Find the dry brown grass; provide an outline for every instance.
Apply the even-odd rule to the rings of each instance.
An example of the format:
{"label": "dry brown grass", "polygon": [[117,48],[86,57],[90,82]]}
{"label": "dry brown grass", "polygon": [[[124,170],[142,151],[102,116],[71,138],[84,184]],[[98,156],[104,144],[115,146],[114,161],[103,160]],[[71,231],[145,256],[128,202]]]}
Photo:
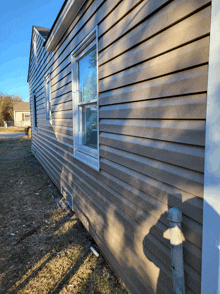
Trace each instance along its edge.
{"label": "dry brown grass", "polygon": [[0,293],[40,293],[44,294],[67,293],[128,293],[123,285],[114,274],[101,254],[98,258],[88,249],[91,245],[100,253],[96,245],[76,215],[72,211],[59,209],[55,198],[59,198],[60,194],[30,151],[30,139],[26,137],[12,139],[0,139],[0,172],[1,176],[0,191],[0,224]]}
{"label": "dry brown grass", "polygon": [[6,128],[4,127],[0,127],[0,133],[24,133],[24,131],[25,127],[10,127]]}

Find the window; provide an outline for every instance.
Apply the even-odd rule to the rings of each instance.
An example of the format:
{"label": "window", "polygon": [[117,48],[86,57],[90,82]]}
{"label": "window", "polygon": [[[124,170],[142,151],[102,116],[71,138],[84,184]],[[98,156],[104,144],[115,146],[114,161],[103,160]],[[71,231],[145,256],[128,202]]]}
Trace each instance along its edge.
{"label": "window", "polygon": [[98,136],[99,132],[98,119],[98,93],[97,58],[98,54],[97,45],[97,30],[95,29],[80,43],[72,53],[72,67],[73,89],[73,119],[74,141],[74,156],[78,159],[98,170],[99,170],[99,143]]}
{"label": "window", "polygon": [[48,74],[45,78],[45,102],[46,118],[47,120],[51,120],[51,97],[50,80],[50,75]]}
{"label": "window", "polygon": [[34,90],[33,95],[33,114],[34,126],[34,130],[37,130],[38,123],[37,120],[37,113],[36,98],[36,94]]}
{"label": "window", "polygon": [[30,114],[25,114],[25,121],[30,121]]}

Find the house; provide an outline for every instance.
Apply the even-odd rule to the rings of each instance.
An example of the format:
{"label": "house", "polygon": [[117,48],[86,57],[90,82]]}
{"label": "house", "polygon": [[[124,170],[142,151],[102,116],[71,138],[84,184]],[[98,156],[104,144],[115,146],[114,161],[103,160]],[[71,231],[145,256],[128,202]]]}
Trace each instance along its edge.
{"label": "house", "polygon": [[23,127],[24,126],[30,126],[31,122],[30,117],[30,103],[28,102],[16,102],[13,104],[14,116],[14,125],[17,126]]}
{"label": "house", "polygon": [[32,152],[64,196],[70,206],[77,214],[113,268],[123,280],[131,293],[172,293],[172,270],[170,241],[166,233],[170,230],[166,212],[172,207],[178,207],[183,213],[182,231],[184,236],[183,249],[186,293],[207,294],[220,292],[219,261],[220,237],[220,119],[219,71],[220,65],[220,2],[216,0],[117,0],[66,0],[63,5],[51,29],[33,26],[32,31],[28,77],[30,96],[32,130]]}

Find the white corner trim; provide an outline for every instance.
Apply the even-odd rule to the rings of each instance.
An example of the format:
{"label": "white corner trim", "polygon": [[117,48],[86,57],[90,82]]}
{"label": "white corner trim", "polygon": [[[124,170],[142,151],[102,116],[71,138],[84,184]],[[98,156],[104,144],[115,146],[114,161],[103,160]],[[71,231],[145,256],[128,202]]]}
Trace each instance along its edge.
{"label": "white corner trim", "polygon": [[67,29],[71,24],[75,18],[78,13],[80,9],[86,1],[87,0],[68,0],[62,12],[54,26],[50,35],[45,44],[46,51],[52,51],[55,47],[64,34]]}
{"label": "white corner trim", "polygon": [[204,188],[203,222],[202,264],[201,294],[220,294],[220,0],[212,0],[211,13],[211,24],[209,58],[208,78],[207,101],[206,131],[205,152]]}

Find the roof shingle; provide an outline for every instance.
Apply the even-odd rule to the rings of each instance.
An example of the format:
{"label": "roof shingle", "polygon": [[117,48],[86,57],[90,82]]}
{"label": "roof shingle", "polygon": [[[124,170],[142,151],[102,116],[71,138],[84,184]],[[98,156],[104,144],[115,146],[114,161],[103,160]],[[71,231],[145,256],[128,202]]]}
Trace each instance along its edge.
{"label": "roof shingle", "polygon": [[13,105],[14,111],[30,111],[30,106],[29,102],[15,102]]}

